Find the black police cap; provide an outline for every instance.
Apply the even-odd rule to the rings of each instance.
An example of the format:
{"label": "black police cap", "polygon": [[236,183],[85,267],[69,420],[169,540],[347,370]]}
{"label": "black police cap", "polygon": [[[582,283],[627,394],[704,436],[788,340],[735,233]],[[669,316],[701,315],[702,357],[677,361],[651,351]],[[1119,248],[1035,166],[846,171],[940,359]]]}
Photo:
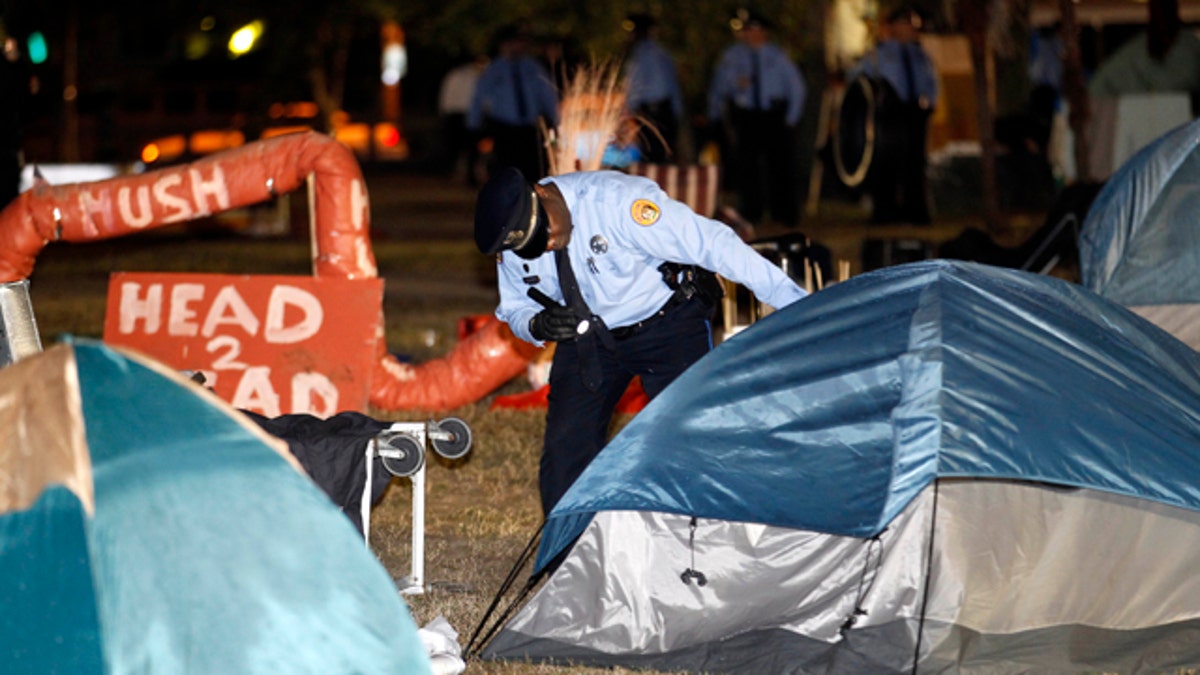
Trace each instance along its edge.
{"label": "black police cap", "polygon": [[649,14],[645,13],[631,13],[626,18],[622,25],[626,31],[642,34],[647,32],[657,25],[655,18]]}
{"label": "black police cap", "polygon": [[474,235],[478,249],[485,254],[493,254],[512,249],[521,258],[535,259],[545,252],[549,237],[549,224],[545,211],[531,186],[520,171],[512,167],[503,168],[482,187],[477,197]]}
{"label": "black police cap", "polygon": [[735,28],[739,30],[755,27],[761,28],[765,30],[769,30],[773,28],[772,22],[764,16],[752,10],[746,8],[742,8],[737,11],[732,22]]}
{"label": "black police cap", "polygon": [[886,19],[886,23],[890,24],[897,23],[907,23],[920,28],[923,18],[918,10],[914,7],[905,5],[898,8],[889,13]]}

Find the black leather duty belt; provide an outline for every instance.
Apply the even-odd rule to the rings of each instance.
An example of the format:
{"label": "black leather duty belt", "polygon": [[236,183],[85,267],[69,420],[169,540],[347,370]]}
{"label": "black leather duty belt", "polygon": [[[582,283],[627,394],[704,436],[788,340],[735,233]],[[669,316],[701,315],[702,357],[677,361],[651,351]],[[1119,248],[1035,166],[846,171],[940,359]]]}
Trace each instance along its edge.
{"label": "black leather duty belt", "polygon": [[631,337],[649,325],[654,323],[666,316],[672,310],[687,303],[690,298],[682,293],[675,293],[659,310],[647,317],[633,324],[608,329],[614,339],[621,340]]}

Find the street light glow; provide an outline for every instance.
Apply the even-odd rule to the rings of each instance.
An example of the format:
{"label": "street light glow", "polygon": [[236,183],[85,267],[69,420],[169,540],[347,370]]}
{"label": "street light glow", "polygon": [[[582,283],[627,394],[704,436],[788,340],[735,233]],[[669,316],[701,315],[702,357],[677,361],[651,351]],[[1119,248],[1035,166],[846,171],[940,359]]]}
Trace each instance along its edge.
{"label": "street light glow", "polygon": [[235,57],[241,56],[252,50],[261,36],[263,29],[263,21],[256,20],[240,28],[231,35],[228,45],[229,52]]}
{"label": "street light glow", "polygon": [[34,65],[44,63],[48,56],[48,50],[46,41],[43,34],[39,31],[35,31],[28,36],[27,43],[27,47],[30,60]]}
{"label": "street light glow", "polygon": [[407,69],[407,56],[405,48],[402,44],[394,43],[385,46],[383,51],[381,80],[384,85],[391,86],[396,85],[405,76]]}

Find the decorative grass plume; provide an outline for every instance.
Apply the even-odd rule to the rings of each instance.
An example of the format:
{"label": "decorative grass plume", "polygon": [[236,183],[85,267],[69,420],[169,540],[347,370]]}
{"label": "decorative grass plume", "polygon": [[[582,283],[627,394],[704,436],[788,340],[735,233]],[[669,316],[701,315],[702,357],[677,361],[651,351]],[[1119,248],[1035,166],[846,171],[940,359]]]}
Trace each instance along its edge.
{"label": "decorative grass plume", "polygon": [[626,109],[626,93],[618,64],[603,62],[578,67],[567,85],[560,102],[559,126],[555,129],[542,128],[548,151],[550,175],[558,175],[578,171],[588,171],[602,168],[605,150],[610,143],[632,141],[626,138],[630,125],[636,134],[636,124],[628,115]]}

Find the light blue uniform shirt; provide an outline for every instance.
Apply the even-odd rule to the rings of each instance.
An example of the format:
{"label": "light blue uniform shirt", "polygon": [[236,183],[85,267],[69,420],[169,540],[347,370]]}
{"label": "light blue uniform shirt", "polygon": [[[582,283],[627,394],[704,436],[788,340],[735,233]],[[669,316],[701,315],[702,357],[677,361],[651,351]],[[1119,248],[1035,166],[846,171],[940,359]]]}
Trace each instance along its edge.
{"label": "light blue uniform shirt", "polygon": [[683,99],[673,58],[661,45],[652,40],[644,39],[634,44],[627,59],[627,105],[632,111],[644,104],[651,104],[669,100],[676,117],[683,117]]}
{"label": "light blue uniform shirt", "polygon": [[[778,267],[743,242],[730,227],[696,214],[686,205],[670,198],[653,180],[612,171],[595,171],[554,176],[540,182],[557,184],[572,215],[574,228],[567,250],[583,296],[592,312],[611,328],[630,325],[649,317],[666,304],[674,292],[666,286],[657,267],[667,261],[700,266],[750,289],[759,300],[779,309],[808,295]],[[529,320],[544,308],[526,295],[531,285],[565,305],[552,251],[527,261],[507,250],[499,255],[498,282],[501,302],[495,314],[521,339],[541,345],[529,332]]]}
{"label": "light blue uniform shirt", "polygon": [[[557,126],[558,103],[555,89],[546,70],[533,57],[523,56],[515,59],[502,57],[493,60],[480,76],[475,88],[466,121],[468,128],[477,130],[481,128],[486,117],[491,117],[503,123],[516,126],[535,126],[539,116],[544,117],[551,127]],[[517,96],[518,86],[523,94],[525,111],[522,116]]]}
{"label": "light blue uniform shirt", "polygon": [[[922,96],[926,98],[930,109],[936,107],[938,92],[937,78],[930,58],[918,42],[901,43],[895,40],[886,40],[879,43],[874,52],[864,58],[857,69],[850,73],[851,80],[860,73],[873,77],[880,77],[886,80],[896,91],[901,100],[914,103]],[[907,84],[903,58],[906,50],[911,60],[913,75],[913,92]]]}
{"label": "light blue uniform shirt", "polygon": [[[802,114],[806,96],[806,86],[796,66],[782,49],[770,42],[756,50],[741,41],[727,48],[722,54],[715,69],[709,91],[709,117],[714,120],[721,118],[724,107],[728,103],[739,108],[755,110],[768,110],[774,101],[784,101],[786,105],[785,122],[791,127],[798,122]],[[754,100],[753,74],[757,58],[759,71],[759,100]]]}
{"label": "light blue uniform shirt", "polygon": [[1044,85],[1051,87],[1056,91],[1061,90],[1063,78],[1063,59],[1064,47],[1057,35],[1045,35],[1035,31],[1031,37],[1029,59],[1029,74],[1031,82],[1034,86]]}

